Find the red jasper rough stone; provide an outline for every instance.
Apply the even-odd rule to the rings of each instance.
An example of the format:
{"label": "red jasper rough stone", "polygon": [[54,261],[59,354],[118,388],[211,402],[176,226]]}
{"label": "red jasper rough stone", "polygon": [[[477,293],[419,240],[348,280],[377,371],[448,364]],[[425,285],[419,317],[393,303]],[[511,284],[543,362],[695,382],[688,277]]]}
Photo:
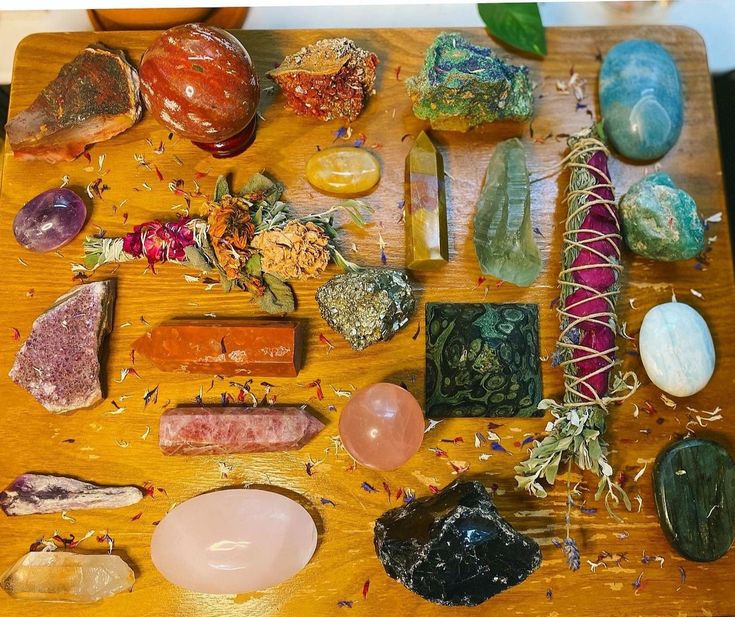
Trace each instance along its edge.
{"label": "red jasper rough stone", "polygon": [[187,24],[164,31],[144,54],[140,66],[141,90],[147,107],[162,124],[182,137],[208,144],[221,142],[243,131],[254,120],[260,94],[258,78],[250,56],[241,42],[225,30],[200,24]]}

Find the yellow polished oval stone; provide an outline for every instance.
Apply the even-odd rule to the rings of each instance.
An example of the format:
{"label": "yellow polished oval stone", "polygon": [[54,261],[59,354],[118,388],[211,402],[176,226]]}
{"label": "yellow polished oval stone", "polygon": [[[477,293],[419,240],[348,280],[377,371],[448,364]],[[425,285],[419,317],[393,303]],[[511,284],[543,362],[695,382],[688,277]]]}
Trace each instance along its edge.
{"label": "yellow polished oval stone", "polygon": [[308,159],[306,167],[306,177],[310,184],[321,192],[343,195],[359,195],[369,192],[378,182],[380,178],[380,166],[377,158],[368,151],[362,148],[349,146],[341,146],[318,151]]}

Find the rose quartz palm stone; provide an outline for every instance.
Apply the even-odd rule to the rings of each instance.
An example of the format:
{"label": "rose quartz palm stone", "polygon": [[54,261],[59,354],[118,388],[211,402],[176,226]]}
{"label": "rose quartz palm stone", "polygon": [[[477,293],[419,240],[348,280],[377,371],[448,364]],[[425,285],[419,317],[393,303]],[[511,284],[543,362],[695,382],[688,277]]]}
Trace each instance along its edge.
{"label": "rose quartz palm stone", "polygon": [[420,448],[424,432],[424,417],[422,409],[414,397],[405,389],[397,385],[386,383],[378,383],[359,390],[352,397],[343,410],[340,418],[339,429],[342,443],[351,455],[360,463],[368,467],[386,471],[396,469],[410,459]]}
{"label": "rose quartz palm stone", "polygon": [[317,544],[317,530],[313,519],[305,509],[295,501],[277,493],[256,489],[229,489],[199,495],[182,503],[168,513],[156,528],[151,541],[151,555],[153,563],[163,576],[172,583],[196,592],[219,594],[235,594],[261,590],[278,584],[294,576],[310,561]]}

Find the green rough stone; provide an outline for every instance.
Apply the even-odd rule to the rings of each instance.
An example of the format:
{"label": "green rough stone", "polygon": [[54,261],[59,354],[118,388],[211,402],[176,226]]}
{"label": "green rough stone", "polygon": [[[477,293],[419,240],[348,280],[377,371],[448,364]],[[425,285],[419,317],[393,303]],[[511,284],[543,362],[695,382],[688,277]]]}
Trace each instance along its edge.
{"label": "green rough stone", "polygon": [[663,172],[656,172],[645,177],[633,185],[624,196],[620,203],[624,239],[629,249],[638,255],[661,261],[685,260],[697,256],[704,248],[704,225],[697,211],[696,204],[690,195],[676,186],[670,176]]}
{"label": "green rough stone", "polygon": [[701,439],[687,439],[678,442],[664,451],[657,460],[653,471],[654,494],[660,524],[673,547],[686,558],[697,561],[714,561],[726,554],[735,539],[735,463],[725,448],[714,442]]}
{"label": "green rough stone", "polygon": [[503,61],[490,49],[473,45],[460,34],[442,32],[426,50],[424,63],[418,74],[406,80],[406,88],[413,101],[413,111],[418,118],[430,121],[433,129],[466,131],[474,126],[495,121],[500,119],[522,121],[529,119],[533,113],[533,94],[527,66],[515,66]]}
{"label": "green rough stone", "polygon": [[533,304],[427,303],[426,308],[426,414],[430,417],[502,417],[543,415],[536,407],[541,398],[541,382],[538,329],[538,306]]}
{"label": "green rough stone", "polygon": [[516,137],[499,143],[489,162],[481,194],[477,203],[474,224],[474,245],[482,272],[524,287],[534,282],[541,271],[540,253],[534,237],[531,215],[529,178],[523,146]]}

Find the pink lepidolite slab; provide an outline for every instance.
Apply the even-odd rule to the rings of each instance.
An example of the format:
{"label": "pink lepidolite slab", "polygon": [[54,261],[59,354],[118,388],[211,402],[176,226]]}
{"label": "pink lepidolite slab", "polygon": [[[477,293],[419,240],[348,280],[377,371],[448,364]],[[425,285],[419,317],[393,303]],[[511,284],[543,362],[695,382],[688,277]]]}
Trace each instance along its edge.
{"label": "pink lepidolite slab", "polygon": [[265,589],[291,578],[307,565],[314,553],[317,543],[317,528],[310,514],[297,502],[277,493],[256,489],[229,489],[204,494],[185,501],[169,512],[155,529],[151,543],[152,561],[161,574],[172,583],[196,592],[219,594],[236,594]]}
{"label": "pink lepidolite slab", "polygon": [[302,408],[288,407],[182,407],[169,410],[161,414],[159,430],[159,445],[164,454],[170,455],[225,454],[280,451],[298,449],[324,428],[324,424]]}

